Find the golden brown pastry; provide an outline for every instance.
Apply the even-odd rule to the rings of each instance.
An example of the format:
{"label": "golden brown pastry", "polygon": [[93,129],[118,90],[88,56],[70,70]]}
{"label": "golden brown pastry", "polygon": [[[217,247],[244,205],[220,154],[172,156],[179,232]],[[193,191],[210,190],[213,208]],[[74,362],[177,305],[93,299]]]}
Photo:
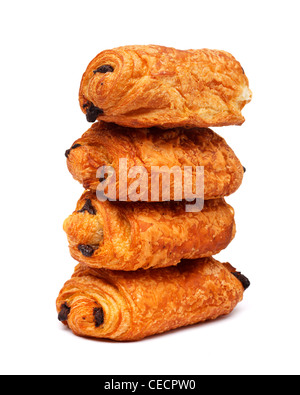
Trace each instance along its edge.
{"label": "golden brown pastry", "polygon": [[241,111],[246,103],[250,102],[252,94],[249,88],[248,80],[239,62],[230,54],[224,51],[206,49],[196,50],[180,50],[154,45],[136,45],[119,47],[111,50],[106,50],[100,53],[91,61],[82,77],[79,94],[79,100],[82,111],[87,115],[87,120],[93,122],[97,119],[125,126],[138,128],[156,126],[164,128],[171,128],[180,126],[201,127],[232,125],[241,125],[244,121]]}
{"label": "golden brown pastry", "polygon": [[[75,141],[70,149],[66,151],[68,169],[76,180],[83,184],[84,188],[96,190],[99,183],[97,176],[97,170],[102,166],[112,166],[116,172],[116,199],[119,200],[119,159],[127,158],[127,175],[130,168],[141,166],[147,170],[148,188],[145,194],[140,194],[140,200],[151,201],[151,169],[154,175],[154,166],[159,166],[160,170],[164,165],[169,169],[176,167],[180,168],[183,176],[185,166],[191,166],[193,170],[193,187],[192,192],[196,194],[196,166],[204,166],[204,196],[206,200],[227,196],[236,191],[243,181],[243,167],[231,148],[227,145],[225,140],[208,128],[194,128],[188,129],[182,128],[170,129],[162,131],[156,128],[146,129],[138,129],[126,128],[103,122],[96,122],[81,138]],[[159,184],[159,191],[158,201],[167,200],[174,200],[174,186],[176,189],[175,177],[170,177],[169,199],[162,194],[162,175],[158,184],[153,183],[153,188]],[[132,185],[135,179],[127,177],[127,186]],[[183,191],[185,195],[179,194],[183,198],[190,198],[188,191]],[[182,176],[180,185],[184,185]],[[126,195],[129,201],[131,196]]]}
{"label": "golden brown pastry", "polygon": [[173,329],[212,319],[230,313],[243,298],[243,292],[250,284],[249,280],[228,263],[223,264],[211,258],[204,258],[192,261],[182,261],[178,266],[160,269],[151,269],[146,271],[124,272],[101,269],[91,269],[81,263],[77,266],[71,279],[67,281],[60,292],[56,302],[59,320],[68,326],[76,335],[100,338],[107,338],[119,341],[130,341],[137,340]]}
{"label": "golden brown pastry", "polygon": [[68,237],[70,252],[73,258],[93,268],[104,268],[114,270],[134,271],[141,268],[146,269],[153,267],[157,268],[175,265],[182,259],[193,259],[210,256],[216,254],[228,246],[235,235],[234,209],[222,199],[210,200],[206,201],[201,212],[185,212],[185,202],[167,202],[155,203],[100,202],[94,192],[86,191],[82,196],[77,204],[76,211],[65,220],[64,229]]}

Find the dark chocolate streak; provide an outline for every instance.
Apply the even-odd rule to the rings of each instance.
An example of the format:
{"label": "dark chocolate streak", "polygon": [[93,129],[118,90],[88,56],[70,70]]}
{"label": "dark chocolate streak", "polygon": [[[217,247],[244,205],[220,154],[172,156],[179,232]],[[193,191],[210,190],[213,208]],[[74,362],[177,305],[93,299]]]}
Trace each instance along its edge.
{"label": "dark chocolate streak", "polygon": [[243,165],[243,170],[245,174],[246,170],[246,169]]}
{"label": "dark chocolate streak", "polygon": [[101,109],[97,107],[92,104],[91,104],[89,108],[87,110],[86,114],[86,118],[88,122],[95,122],[99,115],[105,114],[104,113],[103,109]]}
{"label": "dark chocolate streak", "polygon": [[245,291],[250,286],[250,282],[248,278],[242,274],[240,273],[242,272],[232,272],[232,273],[242,284],[244,288]]}
{"label": "dark chocolate streak", "polygon": [[95,308],[94,307],[93,312],[95,323],[95,327],[100,327],[104,322],[104,313],[102,308]]}
{"label": "dark chocolate streak", "polygon": [[81,209],[76,212],[81,213],[82,213],[86,211],[90,214],[92,215],[96,215],[96,211],[94,207],[93,207],[90,199],[87,199],[84,205]]}
{"label": "dark chocolate streak", "polygon": [[62,321],[66,321],[70,312],[70,307],[68,307],[66,303],[65,303],[61,305],[61,310],[58,315],[58,320],[62,322]]}
{"label": "dark chocolate streak", "polygon": [[110,65],[103,65],[101,66],[92,72],[95,74],[99,72],[99,73],[103,73],[112,72],[114,71],[114,68]]}
{"label": "dark chocolate streak", "polygon": [[94,248],[88,245],[78,245],[78,249],[82,254],[83,255],[87,257],[91,257],[92,256],[94,252]]}
{"label": "dark chocolate streak", "polygon": [[65,151],[65,155],[68,159],[69,153],[70,155],[71,150],[75,149],[81,146],[80,144],[76,144],[74,145],[69,149]]}

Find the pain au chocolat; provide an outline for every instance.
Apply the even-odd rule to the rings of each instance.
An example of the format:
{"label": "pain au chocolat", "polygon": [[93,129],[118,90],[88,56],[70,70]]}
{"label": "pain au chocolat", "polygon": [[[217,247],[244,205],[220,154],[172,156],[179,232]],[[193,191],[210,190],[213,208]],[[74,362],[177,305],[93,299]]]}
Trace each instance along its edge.
{"label": "pain au chocolat", "polygon": [[98,120],[115,123],[119,125],[137,128],[157,126],[161,128],[171,128],[180,126],[189,127],[203,127],[233,125],[240,125],[245,121],[241,111],[245,105],[251,100],[252,94],[249,88],[248,80],[240,63],[229,53],[221,50],[201,49],[179,50],[167,47],[155,45],[130,45],[102,51],[90,62],[82,77],[79,94],[79,100],[82,111],[86,114],[87,120],[91,122]]}
{"label": "pain au chocolat", "polygon": [[221,263],[212,258],[203,258],[198,260],[182,261],[178,266],[160,269],[140,270],[132,272],[113,271],[101,269],[92,269],[82,264],[77,265],[72,278],[65,283],[59,294],[56,303],[59,320],[69,327],[76,335],[125,341],[139,340],[152,335],[162,333],[177,328],[216,318],[230,313],[243,298],[244,291],[250,284],[249,280],[235,269],[228,263]]}
{"label": "pain au chocolat", "polygon": [[[190,194],[196,195],[196,172],[198,166],[203,166],[204,199],[208,200],[228,196],[236,191],[242,183],[244,171],[243,167],[234,152],[228,145],[224,139],[210,129],[206,128],[178,128],[162,130],[155,128],[146,128],[138,129],[123,127],[113,124],[101,122],[95,122],[83,135],[72,144],[71,148],[66,151],[67,163],[68,168],[74,179],[78,181],[87,189],[96,190],[100,182],[98,170],[103,166],[112,167],[116,174],[116,200],[121,200],[119,194],[121,173],[120,168],[120,160],[126,160],[126,173],[128,189],[135,181],[135,177],[129,177],[129,170],[140,165],[146,171],[147,181],[147,190],[140,194],[139,200],[153,201],[175,200],[176,192],[181,188],[183,193],[179,193],[179,200],[186,199],[192,197],[187,190],[183,190],[184,178],[184,171],[187,166],[192,168],[192,186],[190,190]],[[166,166],[168,170],[179,169],[181,178],[177,187],[175,176],[170,175],[167,193],[164,198],[162,183]],[[151,192],[156,186],[159,191],[155,200]],[[130,200],[130,196],[127,196],[126,200]]]}
{"label": "pain au chocolat", "polygon": [[93,268],[103,268],[128,271],[132,270],[165,267],[175,265],[182,259],[193,259],[215,255],[228,246],[234,237],[236,231],[233,208],[222,199],[217,199],[205,201],[202,211],[196,212],[186,212],[185,202],[163,202],[159,203],[129,202],[100,202],[94,192],[86,191],[78,201],[76,209],[65,221],[63,226],[68,238],[70,252],[73,258]]}

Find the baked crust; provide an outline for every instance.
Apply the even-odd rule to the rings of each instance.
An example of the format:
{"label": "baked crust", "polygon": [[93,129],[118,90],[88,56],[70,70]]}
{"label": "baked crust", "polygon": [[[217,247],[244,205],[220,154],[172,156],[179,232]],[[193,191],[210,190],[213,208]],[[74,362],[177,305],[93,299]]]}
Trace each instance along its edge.
{"label": "baked crust", "polygon": [[[151,166],[166,166],[170,169],[176,166],[180,168],[183,174],[185,166],[193,166],[193,194],[196,194],[196,166],[204,166],[204,198],[208,200],[227,196],[233,193],[238,189],[242,182],[244,172],[243,167],[231,148],[227,144],[225,140],[208,128],[193,128],[189,129],[183,128],[168,129],[162,131],[157,128],[144,128],[140,129],[126,128],[102,122],[95,122],[83,136],[74,142],[71,149],[66,152],[68,168],[74,179],[83,184],[84,188],[96,190],[99,184],[99,178],[97,178],[97,170],[103,166],[112,166],[116,172],[116,199],[119,200],[119,160],[125,158],[128,170],[136,166],[141,166],[147,170],[148,190],[145,194],[140,194],[140,200],[149,201],[153,200],[150,192],[152,187]],[[162,176],[160,176],[159,192],[158,201],[169,200],[174,200],[174,185],[176,190],[175,178],[170,176],[170,198],[165,198],[162,192]],[[127,178],[128,187],[133,184],[136,178]],[[180,197],[191,198],[187,190],[184,195]],[[183,177],[180,184],[183,185]]]}
{"label": "baked crust", "polygon": [[137,203],[117,202],[100,202],[94,192],[86,191],[79,200],[75,211],[64,221],[64,229],[68,237],[70,252],[73,258],[93,268],[104,268],[114,270],[133,271],[131,270],[165,267],[175,265],[182,259],[193,259],[215,255],[228,246],[235,235],[234,209],[223,199],[207,200],[201,212],[186,212],[186,202]]}
{"label": "baked crust", "polygon": [[59,294],[56,303],[59,319],[77,335],[99,338],[106,338],[121,341],[133,341],[181,327],[216,318],[230,313],[243,298],[244,289],[242,283],[232,274],[237,271],[228,263],[223,264],[210,257],[191,261],[183,261],[176,267],[143,271],[128,272],[112,271],[101,269],[92,269],[80,263],[77,267],[71,279],[66,282]]}
{"label": "baked crust", "polygon": [[156,126],[163,128],[171,128],[180,126],[191,127],[203,127],[233,125],[241,125],[244,121],[241,111],[245,104],[250,102],[252,96],[247,78],[241,65],[232,55],[225,51],[205,49],[195,50],[182,50],[154,45],[131,45],[103,51],[96,56],[89,64],[82,78],[79,93],[79,100],[82,111],[87,115],[87,119],[92,122],[97,119],[125,126],[137,128]]}

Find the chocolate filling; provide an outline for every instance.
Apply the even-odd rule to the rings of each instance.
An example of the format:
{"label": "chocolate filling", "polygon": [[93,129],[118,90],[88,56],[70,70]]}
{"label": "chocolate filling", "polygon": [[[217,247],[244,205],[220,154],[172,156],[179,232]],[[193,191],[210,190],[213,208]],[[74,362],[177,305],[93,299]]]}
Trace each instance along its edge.
{"label": "chocolate filling", "polygon": [[96,328],[101,326],[104,322],[104,313],[102,308],[94,308],[93,311],[94,319]]}
{"label": "chocolate filling", "polygon": [[99,73],[103,73],[112,72],[114,71],[114,68],[110,65],[103,65],[101,66],[92,72],[95,74],[99,72]]}
{"label": "chocolate filling", "polygon": [[250,282],[248,278],[242,274],[240,273],[242,272],[232,272],[232,273],[242,284],[244,288],[245,291],[250,286]]}
{"label": "chocolate filling", "polygon": [[245,174],[246,170],[246,169],[243,165],[243,170]]}
{"label": "chocolate filling", "polygon": [[87,199],[84,205],[81,209],[76,212],[81,213],[82,213],[86,211],[90,214],[92,215],[96,215],[96,211],[94,207],[93,207],[90,199]]}
{"label": "chocolate filling", "polygon": [[66,321],[70,312],[71,307],[68,307],[66,303],[65,303],[61,305],[61,310],[58,315],[58,320],[62,322],[62,321]]}
{"label": "chocolate filling", "polygon": [[89,108],[87,110],[86,114],[86,118],[88,122],[95,122],[99,115],[105,114],[104,113],[103,109],[101,109],[97,107],[92,104],[91,104]]}
{"label": "chocolate filling", "polygon": [[74,145],[69,149],[65,151],[65,155],[68,159],[69,153],[70,155],[71,150],[75,149],[81,146],[81,144],[76,144]]}
{"label": "chocolate filling", "polygon": [[87,257],[91,257],[92,256],[94,252],[94,248],[89,245],[78,245],[78,249],[82,254],[83,255]]}

